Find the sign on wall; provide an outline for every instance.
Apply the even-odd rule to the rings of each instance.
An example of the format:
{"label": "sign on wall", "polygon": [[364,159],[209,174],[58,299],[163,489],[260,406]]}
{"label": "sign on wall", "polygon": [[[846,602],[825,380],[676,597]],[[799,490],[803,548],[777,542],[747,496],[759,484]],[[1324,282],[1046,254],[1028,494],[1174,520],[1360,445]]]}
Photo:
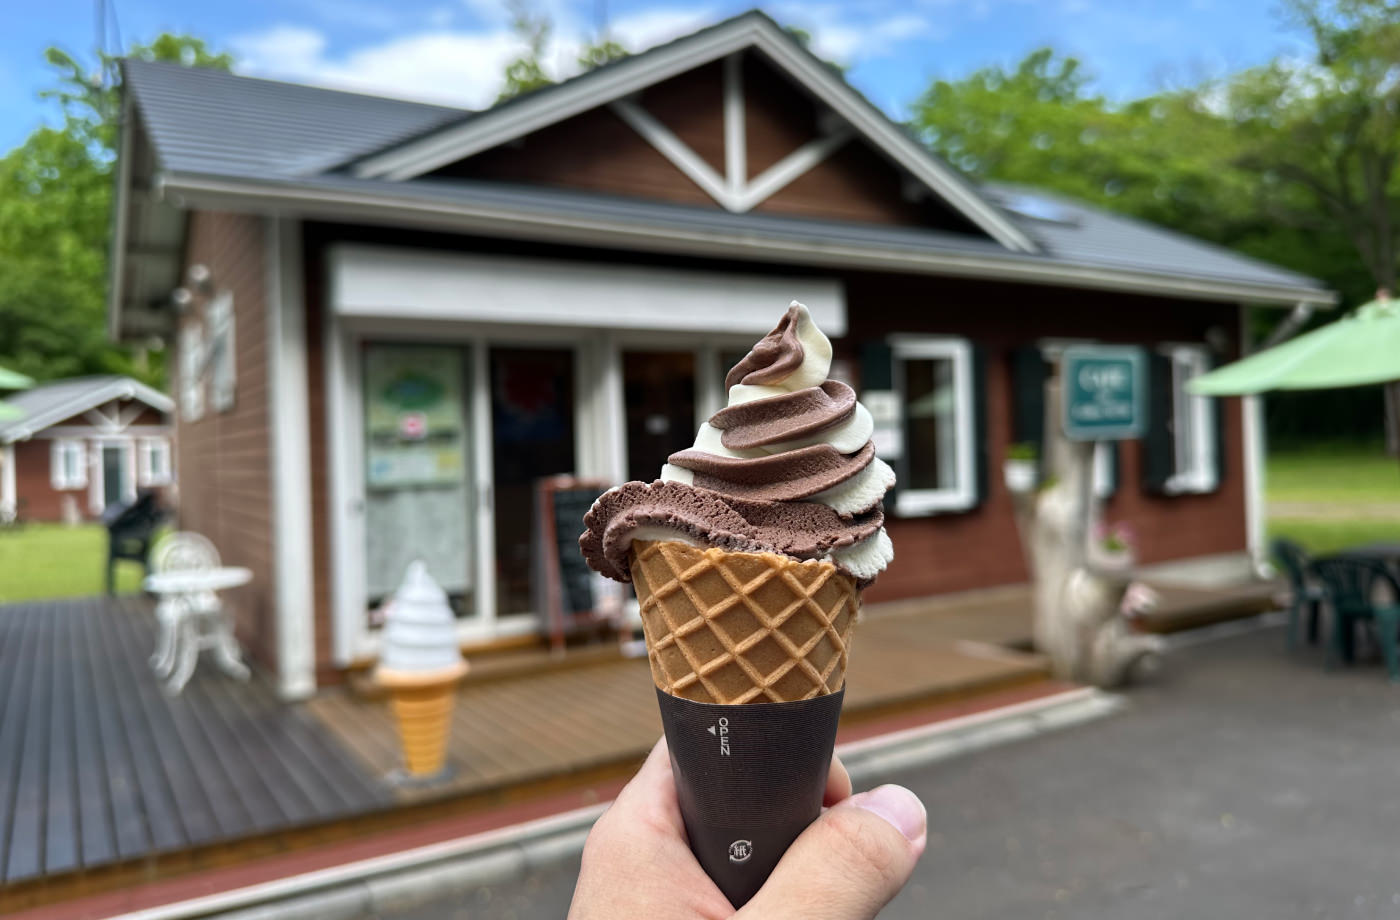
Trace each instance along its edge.
{"label": "sign on wall", "polygon": [[1063,426],[1067,438],[1077,441],[1131,439],[1141,437],[1146,427],[1145,357],[1141,349],[1129,346],[1086,346],[1066,347],[1061,359]]}
{"label": "sign on wall", "polygon": [[465,438],[461,354],[456,348],[376,346],[365,352],[366,470],[369,488],[460,484],[465,474]]}

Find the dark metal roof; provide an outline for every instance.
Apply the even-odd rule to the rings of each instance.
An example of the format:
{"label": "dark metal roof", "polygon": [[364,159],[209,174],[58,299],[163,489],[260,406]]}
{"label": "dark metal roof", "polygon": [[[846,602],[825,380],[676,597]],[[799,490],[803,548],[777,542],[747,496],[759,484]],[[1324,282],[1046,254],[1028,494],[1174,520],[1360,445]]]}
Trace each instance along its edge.
{"label": "dark metal roof", "polygon": [[225,72],[170,63],[127,60],[123,62],[124,87],[132,94],[163,169],[212,173],[247,173],[282,176],[312,175],[464,116],[460,109],[233,75]]}
{"label": "dark metal roof", "polygon": [[[532,187],[422,179],[397,182],[355,178],[337,170],[338,166],[470,116],[469,111],[155,63],[126,61],[123,73],[155,152],[159,170],[169,173],[276,183],[292,182],[309,192],[359,189],[408,199],[424,197],[580,216],[603,215],[632,222],[719,229],[758,237],[881,245],[939,253],[976,253],[1107,271],[1122,270],[1158,275],[1165,280],[1184,278],[1293,289],[1316,300],[1326,286],[1303,275],[1164,229],[1048,193],[988,182],[977,190],[1044,248],[1038,254],[1015,254],[987,238],[929,230],[780,217]],[[1049,200],[1069,216],[1063,221],[1041,220],[1015,211],[1016,198],[1027,194]]]}

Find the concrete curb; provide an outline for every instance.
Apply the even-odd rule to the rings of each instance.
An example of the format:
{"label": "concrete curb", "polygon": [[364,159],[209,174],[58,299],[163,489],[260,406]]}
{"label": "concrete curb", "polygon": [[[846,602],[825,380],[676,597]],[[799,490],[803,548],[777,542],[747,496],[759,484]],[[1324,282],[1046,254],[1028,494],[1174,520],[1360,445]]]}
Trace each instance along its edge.
{"label": "concrete curb", "polygon": [[[608,804],[600,804],[505,828],[212,895],[120,915],[113,920],[185,920],[214,916],[239,920],[348,920],[401,910],[487,884],[496,884],[521,878],[530,872],[577,856],[592,825]],[[838,752],[859,787],[881,774],[923,765],[1088,722],[1125,708],[1124,698],[1087,687],[838,746]]]}

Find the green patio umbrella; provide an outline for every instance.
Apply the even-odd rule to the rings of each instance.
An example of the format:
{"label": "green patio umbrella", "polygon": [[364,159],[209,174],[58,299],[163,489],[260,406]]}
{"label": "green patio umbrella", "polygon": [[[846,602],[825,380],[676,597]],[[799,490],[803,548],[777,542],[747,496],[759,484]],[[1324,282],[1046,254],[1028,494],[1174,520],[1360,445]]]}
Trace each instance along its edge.
{"label": "green patio umbrella", "polygon": [[0,367],[0,390],[11,390],[28,389],[34,385],[34,381],[26,375]]}
{"label": "green patio umbrella", "polygon": [[1328,389],[1400,381],[1400,300],[1376,300],[1359,307],[1351,314],[1310,332],[1196,378],[1187,385],[1196,394],[1218,396],[1255,394],[1270,390]]}

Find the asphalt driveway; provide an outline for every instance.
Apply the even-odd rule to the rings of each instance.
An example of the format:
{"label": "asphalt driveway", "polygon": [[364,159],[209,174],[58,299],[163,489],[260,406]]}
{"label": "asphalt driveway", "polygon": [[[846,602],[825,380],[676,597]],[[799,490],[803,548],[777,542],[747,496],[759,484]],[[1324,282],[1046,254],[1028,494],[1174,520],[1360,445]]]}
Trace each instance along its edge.
{"label": "asphalt driveway", "polygon": [[[1004,918],[1357,918],[1400,917],[1400,687],[1391,687],[1374,661],[1341,672],[1324,672],[1318,655],[1287,656],[1278,628],[1178,648],[1153,684],[1130,691],[1131,706],[1119,715],[1074,729],[881,778],[912,786],[930,807],[930,846],[912,883],[881,917],[946,920]],[[391,916],[396,920],[560,917],[567,910],[577,859],[544,871]]]}

